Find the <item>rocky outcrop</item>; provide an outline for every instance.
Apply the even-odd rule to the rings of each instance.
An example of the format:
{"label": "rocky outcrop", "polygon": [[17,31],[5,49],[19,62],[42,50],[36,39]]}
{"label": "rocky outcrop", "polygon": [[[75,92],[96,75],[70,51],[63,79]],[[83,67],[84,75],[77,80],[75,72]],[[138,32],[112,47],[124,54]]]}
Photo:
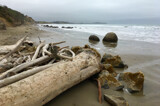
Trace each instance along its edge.
{"label": "rocky outcrop", "polygon": [[120,73],[119,78],[119,80],[121,80],[125,81],[126,85],[127,83],[127,88],[130,93],[137,92],[141,91],[143,88],[144,78],[144,74],[141,72],[131,73],[133,72],[127,72],[123,73]]}
{"label": "rocky outcrop", "polygon": [[91,42],[94,41],[92,42],[96,41],[94,42],[99,42],[100,40],[96,35],[92,35],[89,37],[89,41]]}
{"label": "rocky outcrop", "polygon": [[121,59],[121,57],[117,55],[118,56],[113,56],[109,54],[107,54],[105,53],[102,58],[101,63],[106,64],[110,64],[115,68],[125,68],[126,67],[127,69],[128,66],[124,64],[124,63]]}
{"label": "rocky outcrop", "polygon": [[101,73],[99,75],[98,79],[100,82],[102,87],[106,89],[111,88],[109,89],[118,90],[122,90],[124,87],[124,85],[123,85],[116,79],[106,70],[105,70],[101,71]]}
{"label": "rocky outcrop", "polygon": [[103,42],[112,42],[116,43],[118,40],[118,39],[117,35],[113,32],[108,32],[110,33],[107,33],[103,39]]}
{"label": "rocky outcrop", "polygon": [[0,22],[0,30],[6,30],[6,28],[5,24],[1,21]]}
{"label": "rocky outcrop", "polygon": [[112,105],[110,106],[129,106],[128,102],[122,97],[120,96],[116,96],[104,94],[104,99],[110,104]]}

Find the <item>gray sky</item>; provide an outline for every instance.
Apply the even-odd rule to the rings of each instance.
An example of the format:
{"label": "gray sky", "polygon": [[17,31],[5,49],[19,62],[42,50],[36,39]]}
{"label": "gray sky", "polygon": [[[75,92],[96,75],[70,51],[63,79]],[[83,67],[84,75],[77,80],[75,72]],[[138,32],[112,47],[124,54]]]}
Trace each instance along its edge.
{"label": "gray sky", "polygon": [[5,5],[11,8],[19,11],[31,17],[36,20],[47,21],[59,21],[80,22],[98,22],[119,23],[160,23],[160,0],[0,0],[0,4]]}

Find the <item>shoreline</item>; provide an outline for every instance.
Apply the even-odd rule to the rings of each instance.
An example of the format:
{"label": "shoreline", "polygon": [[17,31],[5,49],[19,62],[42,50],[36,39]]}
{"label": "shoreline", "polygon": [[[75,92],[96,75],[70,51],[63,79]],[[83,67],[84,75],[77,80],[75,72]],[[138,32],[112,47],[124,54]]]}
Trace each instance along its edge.
{"label": "shoreline", "polygon": [[[135,105],[139,106],[143,105],[148,106],[158,103],[160,103],[157,97],[160,97],[160,96],[156,96],[156,90],[157,92],[160,86],[160,81],[158,77],[156,76],[159,72],[158,71],[160,67],[157,62],[160,62],[159,58],[160,58],[159,52],[160,52],[159,46],[158,44],[139,41],[135,41],[119,40],[118,43],[117,47],[113,48],[114,47],[107,47],[100,42],[97,44],[92,44],[88,42],[88,38],[91,34],[90,33],[86,33],[74,31],[66,30],[58,30],[58,31],[50,29],[45,30],[51,32],[58,34],[57,38],[56,39],[54,35],[49,37],[50,39],[46,38],[46,42],[47,41],[51,39],[56,41],[57,39],[66,40],[68,45],[71,46],[79,46],[77,45],[83,46],[88,43],[91,47],[95,48],[103,54],[106,53],[110,53],[114,55],[120,55],[120,56],[125,63],[129,66],[129,68],[125,70],[120,70],[120,71],[116,69],[117,72],[127,72],[129,71],[134,72],[141,71],[144,73],[145,77],[143,92],[138,93],[134,94],[129,94],[126,92],[120,92],[109,90],[104,90],[103,88],[102,92],[105,93],[113,94],[122,96],[128,101],[130,106],[135,106]],[[45,106],[49,106],[53,105],[60,106],[62,105],[65,106],[71,105],[76,106],[81,106],[78,104],[82,104],[85,106],[104,106],[108,105],[104,100],[102,104],[98,104],[97,95],[97,90],[96,83],[93,83],[93,81],[87,80],[83,82],[74,87],[73,87],[51,101]],[[88,89],[94,89],[89,92],[89,90]],[[141,101],[145,101],[142,104]],[[64,101],[65,102],[60,102],[60,101]],[[102,39],[102,37],[99,38]],[[81,99],[84,98],[86,99]]]}
{"label": "shoreline", "polygon": [[[22,26],[13,28],[9,28],[5,31],[0,31],[0,45],[11,44],[15,43],[17,40],[23,36],[28,34],[31,39],[38,42],[38,36],[43,40],[47,42],[54,42],[66,40],[66,44],[62,44],[62,46],[66,45],[73,46],[84,46],[84,44],[89,44],[90,46],[98,49],[98,51],[101,51],[101,54],[106,53],[110,53],[114,55],[120,55],[120,56],[125,63],[128,64],[129,68],[125,70],[115,70],[118,72],[123,72],[130,71],[135,72],[140,70],[144,73],[145,77],[143,92],[138,93],[134,94],[129,94],[126,92],[121,92],[115,91],[108,89],[106,90],[102,89],[103,94],[105,93],[109,94],[113,94],[122,96],[128,101],[130,106],[135,106],[135,105],[139,106],[143,105],[148,106],[152,105],[156,105],[160,103],[158,98],[160,98],[160,93],[156,92],[158,91],[160,86],[159,71],[160,67],[158,64],[160,61],[160,54],[159,56],[160,49],[157,48],[160,46],[148,43],[135,41],[135,42],[119,40],[117,47],[113,48],[109,47],[105,47],[100,41],[98,44],[94,45],[88,42],[88,36],[91,36],[87,33],[79,33],[72,31],[63,31],[61,32],[42,30],[38,28],[40,27],[32,25],[34,26]],[[109,104],[103,100],[103,104],[99,104],[98,99],[98,93],[97,86],[95,82],[90,80],[87,80],[71,88],[60,95],[45,105],[46,106],[53,106],[51,105],[60,106],[82,106],[80,105],[87,106],[109,106]]]}

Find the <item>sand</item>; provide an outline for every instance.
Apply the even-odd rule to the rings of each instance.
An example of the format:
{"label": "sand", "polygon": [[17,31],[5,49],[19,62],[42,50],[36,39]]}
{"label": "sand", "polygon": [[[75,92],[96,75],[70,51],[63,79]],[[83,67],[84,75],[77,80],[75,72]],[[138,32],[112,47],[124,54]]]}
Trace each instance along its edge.
{"label": "sand", "polygon": [[36,37],[40,34],[45,33],[45,31],[39,30],[37,26],[35,25],[26,25],[22,26],[12,27],[7,27],[7,30],[0,30],[0,45],[8,45],[13,44],[21,38],[26,35],[28,35],[30,37],[36,36]]}
{"label": "sand", "polygon": [[[115,91],[108,89],[102,89],[102,93],[105,94],[112,94],[122,96],[128,101],[130,106],[150,106],[152,105],[157,106],[160,104],[159,97],[160,99],[160,94],[159,90],[160,86],[160,76],[159,78],[160,72],[160,64],[159,66],[160,61],[160,57],[159,52],[160,54],[159,44],[155,44],[143,42],[131,41],[124,41],[120,40],[116,48],[107,47],[102,44],[101,42],[95,45],[88,42],[88,38],[89,34],[85,33],[81,33],[69,31],[56,31],[48,29],[42,29],[47,31],[45,31],[39,30],[39,28],[35,26],[22,26],[14,28],[9,28],[5,31],[0,31],[0,45],[8,44],[12,44],[14,43],[20,38],[25,35],[29,35],[33,40],[37,42],[39,41],[38,36],[40,36],[41,40],[45,40],[47,42],[56,42],[65,40],[68,43],[60,45],[63,46],[67,45],[72,46],[88,44],[92,47],[96,48],[100,50],[101,54],[106,53],[110,53],[116,55],[120,55],[123,61],[127,64],[128,64],[129,68],[125,70],[118,70],[116,69],[117,72],[125,72],[129,71],[134,72],[141,71],[144,73],[145,77],[144,87],[142,92],[133,94],[130,94],[125,91]],[[77,85],[71,88],[55,98],[45,105],[48,106],[109,106],[109,104],[103,100],[101,105],[100,103],[99,105],[98,98],[98,93],[97,86],[96,82],[90,79],[84,81]],[[78,36],[80,35],[86,35],[84,36]]]}

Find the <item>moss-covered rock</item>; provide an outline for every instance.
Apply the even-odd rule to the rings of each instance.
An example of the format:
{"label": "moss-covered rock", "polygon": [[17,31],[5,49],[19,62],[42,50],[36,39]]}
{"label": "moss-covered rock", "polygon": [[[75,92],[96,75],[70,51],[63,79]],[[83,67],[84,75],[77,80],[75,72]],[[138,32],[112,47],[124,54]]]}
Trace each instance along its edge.
{"label": "moss-covered rock", "polygon": [[127,68],[128,66],[124,64],[124,63],[121,59],[121,57],[117,55],[118,56],[112,56],[111,54],[107,54],[105,53],[102,58],[101,61],[101,63],[106,64],[110,64],[115,68]]}
{"label": "moss-covered rock", "polygon": [[131,73],[133,72],[124,72],[126,73],[121,73],[119,76],[119,80],[122,80],[126,82],[128,91],[132,93],[133,92],[138,92],[142,90],[143,88],[144,78],[144,74],[141,72]]}
{"label": "moss-covered rock", "polygon": [[113,77],[114,76],[107,71],[108,70],[104,70],[100,72],[102,73],[99,74],[98,80],[100,81],[102,87],[106,89],[111,88],[109,89],[118,90],[122,90],[124,87],[125,86],[121,84],[117,79]]}
{"label": "moss-covered rock", "polygon": [[112,65],[110,64],[103,64],[103,69],[108,71],[112,76],[116,77],[117,75],[117,74]]}

